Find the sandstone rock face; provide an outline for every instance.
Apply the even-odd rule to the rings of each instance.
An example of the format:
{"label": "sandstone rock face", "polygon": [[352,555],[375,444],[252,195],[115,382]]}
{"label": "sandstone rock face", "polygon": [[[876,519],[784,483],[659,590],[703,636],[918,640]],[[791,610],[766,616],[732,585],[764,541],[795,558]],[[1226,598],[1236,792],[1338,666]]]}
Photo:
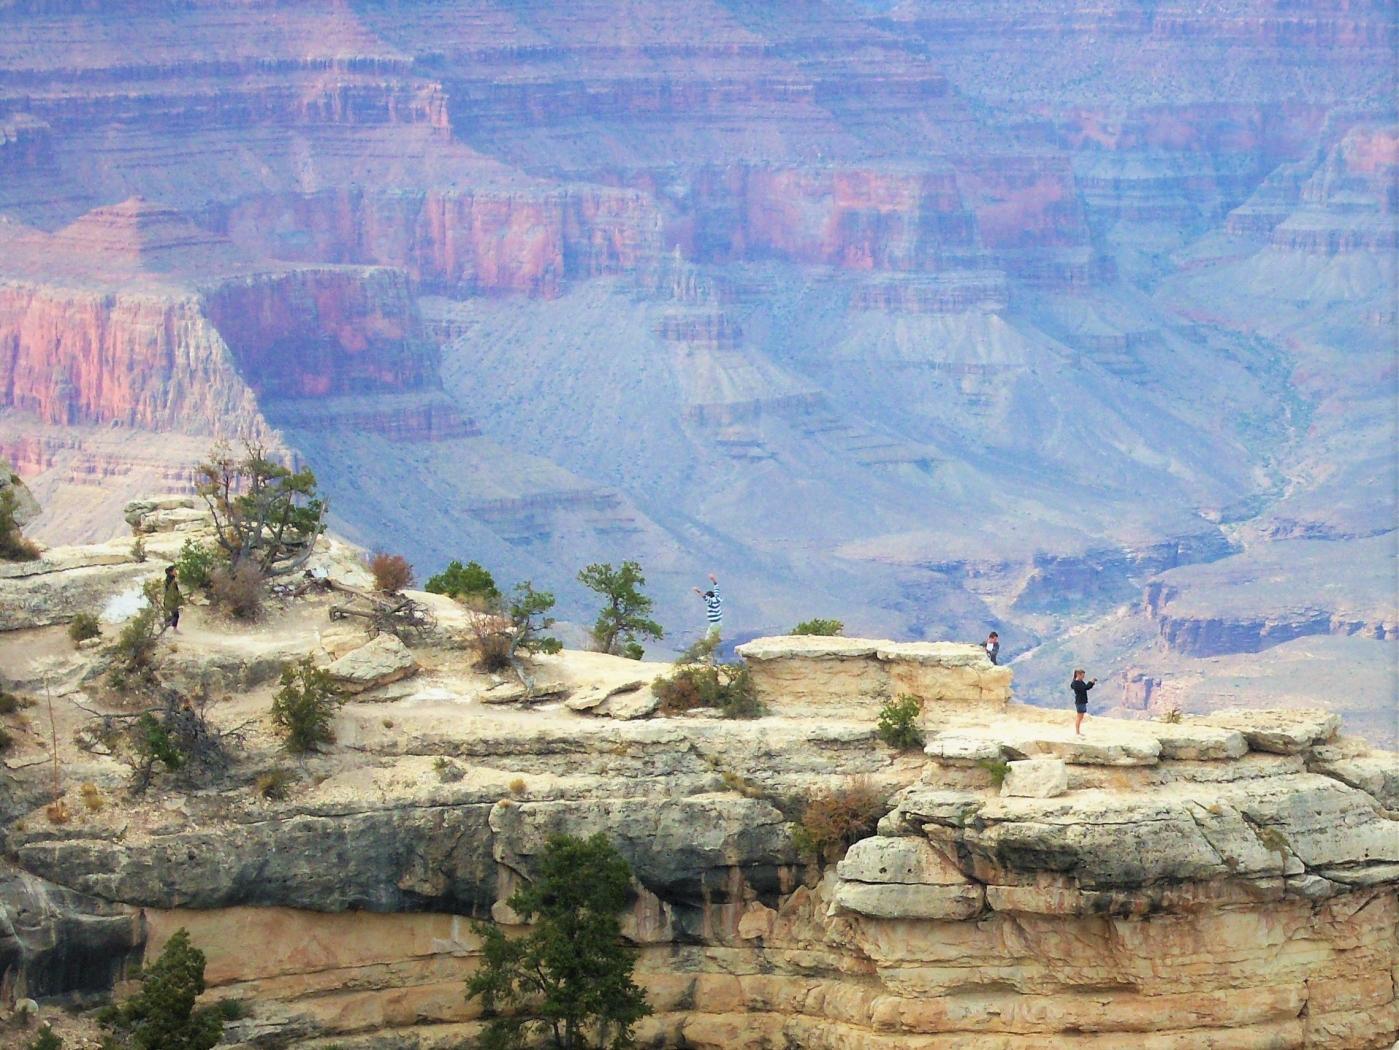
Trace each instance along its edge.
{"label": "sandstone rock face", "polygon": [[346,692],[357,693],[409,677],[417,672],[418,664],[411,651],[395,635],[385,632],[378,635],[365,644],[346,653],[331,663],[327,670]]}
{"label": "sandstone rock face", "polygon": [[736,651],[748,661],[761,701],[784,713],[815,713],[846,708],[877,710],[884,700],[903,695],[913,695],[923,701],[923,718],[929,723],[971,716],[988,716],[1003,708],[1010,695],[1011,669],[993,665],[979,647],[946,643],[890,643],[857,638],[785,636],[759,639],[740,645]]}

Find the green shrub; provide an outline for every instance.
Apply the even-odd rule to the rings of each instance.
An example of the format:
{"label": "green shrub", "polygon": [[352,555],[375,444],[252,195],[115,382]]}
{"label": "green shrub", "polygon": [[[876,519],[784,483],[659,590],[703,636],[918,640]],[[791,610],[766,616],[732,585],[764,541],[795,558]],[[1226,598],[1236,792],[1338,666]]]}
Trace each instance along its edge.
{"label": "green shrub", "polygon": [[280,688],[274,699],[271,710],[272,722],[283,731],[285,749],[293,754],[305,754],[335,742],[332,726],[335,710],[343,701],[340,691],[327,671],[317,668],[308,657],[284,668],[280,680]]}
{"label": "green shrub", "polygon": [[1181,724],[1183,717],[1183,712],[1178,708],[1171,708],[1162,713],[1160,717],[1160,721],[1167,724]]}
{"label": "green shrub", "polygon": [[0,754],[7,751],[14,745],[14,738],[7,728],[0,727]]}
{"label": "green shrub", "polygon": [[99,1022],[115,1031],[118,1045],[134,1050],[209,1050],[221,1039],[224,1016],[218,1006],[194,1007],[198,996],[204,992],[205,955],[190,944],[188,932],[182,927],[170,937],[158,959],[138,976],[141,986],[139,993],[119,1007],[108,1007],[99,1013]]}
{"label": "green shrub", "polygon": [[46,1024],[38,1032],[36,1038],[27,1045],[27,1050],[62,1050],[63,1043],[60,1037],[53,1031],[51,1026]]}
{"label": "green shrub", "polygon": [[464,566],[460,561],[452,561],[444,572],[431,576],[424,587],[427,592],[446,595],[454,599],[466,601],[484,606],[499,602],[501,595],[490,572],[473,560]]}
{"label": "green shrub", "polygon": [[838,636],[844,628],[843,622],[833,619],[814,618],[797,624],[789,634],[795,636]]}
{"label": "green shrub", "polygon": [[221,565],[221,560],[216,552],[187,538],[174,562],[179,582],[187,588],[209,589],[212,573]]}
{"label": "green shrub", "polygon": [[68,625],[67,633],[71,641],[75,644],[101,636],[101,630],[98,618],[95,614],[83,612],[75,615]]}
{"label": "green shrub", "polygon": [[1004,782],[1010,771],[1009,765],[1005,761],[986,759],[977,763],[990,774],[994,786],[1000,787]]}
{"label": "green shrub", "polygon": [[476,923],[475,930],[482,940],[482,966],[467,983],[467,998],[480,998],[487,1023],[480,1045],[497,1050],[543,1045],[559,1050],[620,1049],[634,1046],[633,1027],[652,1012],[644,993],[631,979],[640,951],[623,940],[619,915],[633,896],[630,866],[601,833],[585,840],[559,834],[548,839],[533,880],[520,886],[506,904],[533,927],[524,936],[508,937],[496,924]]}
{"label": "green shrub", "polygon": [[639,589],[646,583],[640,565],[634,561],[625,561],[615,570],[611,563],[591,564],[577,574],[579,581],[606,600],[591,632],[597,651],[639,660],[644,654],[644,649],[637,637],[659,639],[664,636],[660,624],[648,618],[655,603]]}
{"label": "green shrub", "polygon": [[9,715],[17,713],[24,704],[21,702],[20,698],[12,694],[0,690],[0,715]]}
{"label": "green shrub", "polygon": [[10,486],[0,490],[0,560],[13,561],[28,561],[40,558],[40,552],[36,545],[24,538],[16,518],[18,507],[18,499]]}
{"label": "green shrub", "polygon": [[149,670],[155,654],[156,644],[164,626],[163,605],[163,588],[160,580],[154,578],[144,584],[145,605],[121,628],[113,649],[118,671],[143,672]]}
{"label": "green shrub", "polygon": [[137,535],[134,540],[131,549],[131,555],[134,561],[138,563],[143,563],[147,561],[148,555],[144,540],[141,536]]}
{"label": "green shrub", "polygon": [[828,863],[838,860],[853,843],[874,834],[881,818],[888,809],[886,797],[866,778],[859,778],[844,786],[817,794],[808,799],[793,834],[793,841],[799,852],[808,857]]}
{"label": "green shrub", "polygon": [[921,748],[923,744],[922,734],[916,725],[921,709],[921,704],[917,697],[902,695],[885,701],[878,716],[877,737],[892,748],[903,751]]}
{"label": "green shrub", "polygon": [[762,715],[762,708],[757,698],[750,671],[746,664],[701,663],[677,666],[670,676],[656,679],[651,686],[659,701],[658,711],[666,715],[676,715],[698,708],[717,708],[728,718],[753,718]]}

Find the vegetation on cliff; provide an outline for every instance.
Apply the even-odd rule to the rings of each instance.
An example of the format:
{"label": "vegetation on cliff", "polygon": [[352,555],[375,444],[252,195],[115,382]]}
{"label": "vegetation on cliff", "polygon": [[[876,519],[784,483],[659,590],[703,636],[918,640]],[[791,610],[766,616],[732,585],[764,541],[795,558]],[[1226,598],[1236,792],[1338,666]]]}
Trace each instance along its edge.
{"label": "vegetation on cliff", "polygon": [[698,708],[716,708],[729,718],[753,718],[763,713],[747,663],[721,663],[716,656],[719,638],[705,638],[692,645],[676,662],[674,671],[667,677],[657,678],[652,684],[652,691],[658,699],[660,714],[674,715]]}
{"label": "vegetation on cliff", "polygon": [[217,1006],[195,1007],[196,1000],[205,990],[204,972],[206,960],[203,952],[193,946],[185,929],[181,928],[174,933],[166,944],[158,960],[139,974],[140,992],[123,1005],[102,1011],[101,1022],[115,1031],[107,1043],[122,1050],[210,1050],[221,1038],[225,1013]]}
{"label": "vegetation on cliff", "polygon": [[835,619],[815,618],[798,623],[789,633],[794,636],[839,636],[845,627],[843,622]]}
{"label": "vegetation on cliff", "polygon": [[283,732],[286,749],[293,754],[304,754],[334,743],[332,724],[336,708],[344,701],[341,693],[328,672],[315,666],[309,657],[283,668],[280,678],[280,687],[274,698],[271,710],[272,722]]}
{"label": "vegetation on cliff", "polygon": [[500,600],[501,594],[491,573],[474,560],[463,565],[460,561],[452,561],[443,572],[432,575],[424,586],[428,593],[443,594],[477,608],[489,608]]}
{"label": "vegetation on cliff", "polygon": [[593,640],[599,652],[640,660],[645,652],[638,638],[662,639],[664,633],[660,624],[649,618],[655,602],[639,590],[646,582],[639,563],[625,560],[616,570],[610,563],[592,564],[579,572],[578,579],[588,588],[603,597],[605,604],[599,613],[592,631]]}
{"label": "vegetation on cliff", "polygon": [[323,528],[326,503],[318,494],[315,476],[307,467],[295,472],[270,458],[266,447],[249,442],[242,458],[235,457],[227,444],[216,445],[196,470],[196,488],[214,518],[216,540],[234,572],[246,564],[254,567],[263,579],[296,571],[308,559]]}
{"label": "vegetation on cliff", "polygon": [[17,518],[19,507],[18,498],[11,488],[0,489],[0,560],[17,561],[26,561],[38,558],[40,553],[37,547],[23,536]]}
{"label": "vegetation on cliff", "polygon": [[632,899],[631,867],[600,832],[585,840],[563,834],[549,838],[534,881],[518,889],[506,903],[523,920],[535,924],[531,932],[521,937],[508,937],[497,925],[478,923],[475,928],[483,940],[483,968],[467,982],[467,998],[480,998],[488,1019],[481,1041],[482,1050],[514,1050],[535,1044],[540,1035],[557,1050],[620,1050],[634,1045],[633,1026],[652,1012],[641,989],[631,979],[639,952],[622,941],[619,914]]}

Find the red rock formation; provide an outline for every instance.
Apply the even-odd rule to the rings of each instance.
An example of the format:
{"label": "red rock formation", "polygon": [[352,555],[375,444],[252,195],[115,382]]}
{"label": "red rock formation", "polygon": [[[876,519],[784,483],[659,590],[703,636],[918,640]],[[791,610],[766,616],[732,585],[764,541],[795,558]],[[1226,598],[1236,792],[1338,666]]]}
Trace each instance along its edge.
{"label": "red rock formation", "polygon": [[115,422],[155,430],[181,429],[200,434],[256,432],[260,425],[252,392],[237,373],[228,349],[192,295],[180,296],[96,292],[0,280],[0,383],[5,405],[31,412],[46,422],[66,424]]}
{"label": "red rock formation", "polygon": [[404,273],[386,269],[317,268],[230,278],[204,291],[203,309],[228,346],[236,369],[256,396],[270,398],[324,397],[369,393],[402,393],[436,385],[436,355],[422,339]]}

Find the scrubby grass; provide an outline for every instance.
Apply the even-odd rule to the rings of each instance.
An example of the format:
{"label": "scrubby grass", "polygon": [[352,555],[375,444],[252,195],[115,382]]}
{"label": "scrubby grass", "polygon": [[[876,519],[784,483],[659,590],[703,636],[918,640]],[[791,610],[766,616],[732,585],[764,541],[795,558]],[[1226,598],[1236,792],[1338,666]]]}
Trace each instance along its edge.
{"label": "scrubby grass", "polygon": [[816,794],[808,799],[793,834],[793,843],[803,855],[827,863],[837,861],[853,843],[874,834],[880,819],[888,809],[887,798],[866,778],[857,778],[844,786]]}
{"label": "scrubby grass", "polygon": [[75,644],[101,636],[100,624],[97,615],[86,612],[80,612],[70,621],[67,631],[70,640]]}
{"label": "scrubby grass", "polygon": [[905,751],[921,748],[923,744],[922,734],[916,725],[921,709],[921,704],[917,697],[903,695],[885,701],[879,714],[876,732],[879,739],[896,750]]}
{"label": "scrubby grass", "polygon": [[843,630],[844,626],[842,621],[834,619],[814,618],[798,623],[789,634],[793,636],[839,636]]}

